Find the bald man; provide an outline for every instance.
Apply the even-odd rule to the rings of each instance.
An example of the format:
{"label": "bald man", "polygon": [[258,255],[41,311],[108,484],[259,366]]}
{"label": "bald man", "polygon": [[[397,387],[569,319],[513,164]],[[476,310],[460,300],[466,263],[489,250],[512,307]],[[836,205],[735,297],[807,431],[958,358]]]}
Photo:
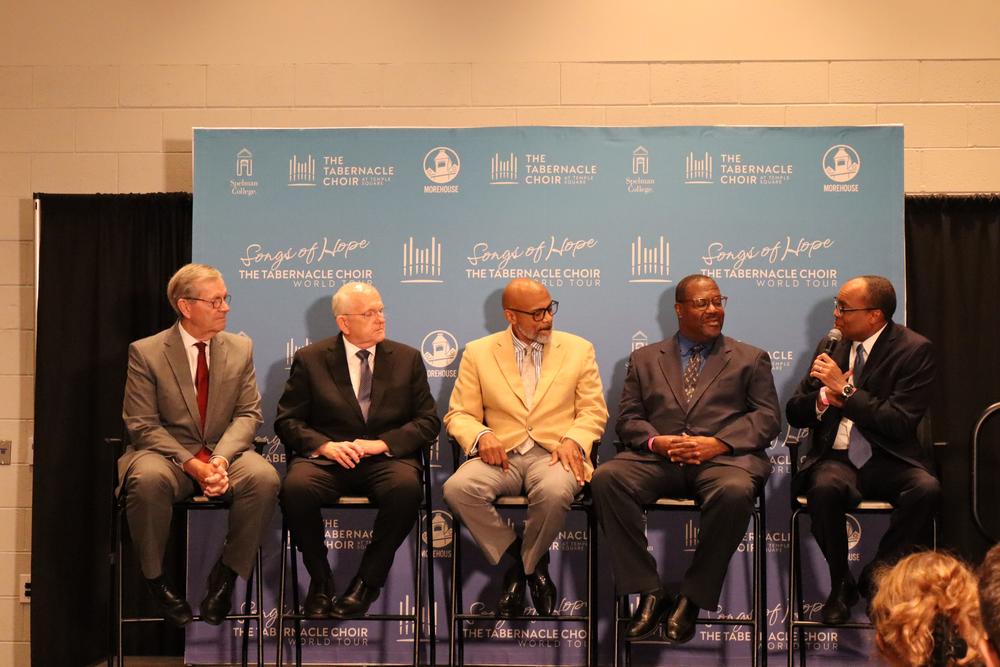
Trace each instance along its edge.
{"label": "bald man", "polygon": [[[593,441],[602,437],[608,415],[593,347],[588,341],[568,333],[553,331],[553,318],[559,306],[542,284],[528,279],[515,279],[505,287],[502,298],[504,316],[510,326],[505,330],[471,342],[466,347],[444,421],[448,432],[470,457],[444,485],[444,500],[468,529],[492,565],[508,561],[497,611],[499,617],[521,616],[525,610],[525,587],[529,588],[538,615],[551,616],[556,602],[556,590],[547,569],[549,547],[563,525],[571,502],[593,471],[588,459]],[[501,495],[527,495],[529,502],[522,538],[501,518],[492,503]]]}
{"label": "bald man", "polygon": [[[441,423],[428,385],[425,367],[416,349],[385,338],[386,319],[380,294],[370,283],[346,283],[332,298],[333,313],[341,333],[300,349],[295,355],[289,377],[278,405],[275,430],[289,452],[290,460],[280,496],[285,517],[311,578],[302,613],[311,618],[358,618],[365,614],[384,584],[396,551],[416,523],[421,497],[421,451],[438,438]],[[336,597],[333,577],[327,557],[320,506],[344,495],[368,495],[378,506],[371,541],[364,554],[358,572],[344,593]]]}

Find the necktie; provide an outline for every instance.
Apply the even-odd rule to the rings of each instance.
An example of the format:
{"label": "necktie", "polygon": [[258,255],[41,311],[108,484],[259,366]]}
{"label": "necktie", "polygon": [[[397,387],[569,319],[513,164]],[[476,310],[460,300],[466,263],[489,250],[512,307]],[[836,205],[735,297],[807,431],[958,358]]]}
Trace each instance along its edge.
{"label": "necktie", "polygon": [[684,371],[683,380],[683,387],[686,399],[690,402],[696,387],[701,368],[701,358],[700,354],[704,347],[703,345],[696,345],[691,348],[690,356]]}
{"label": "necktie", "polygon": [[[870,459],[872,454],[871,445],[858,429],[856,425],[852,425],[849,441],[848,450],[848,458],[859,469]],[[865,354],[863,345],[859,344],[856,351],[852,377],[856,385],[863,369],[865,361]]]}
{"label": "necktie", "polygon": [[532,348],[528,347],[525,351],[520,370],[525,396],[527,406],[530,410],[533,404],[533,397],[537,384],[537,379],[535,373]]}
{"label": "necktie", "polygon": [[209,371],[206,353],[206,343],[198,341],[195,345],[198,349],[198,354],[195,379],[198,405],[200,416],[200,423],[202,432],[204,433],[207,413],[209,378]]}
{"label": "necktie", "polygon": [[367,423],[371,399],[372,377],[372,372],[368,360],[371,354],[370,350],[359,350],[355,355],[361,360],[360,379],[358,393],[358,402],[365,420]]}

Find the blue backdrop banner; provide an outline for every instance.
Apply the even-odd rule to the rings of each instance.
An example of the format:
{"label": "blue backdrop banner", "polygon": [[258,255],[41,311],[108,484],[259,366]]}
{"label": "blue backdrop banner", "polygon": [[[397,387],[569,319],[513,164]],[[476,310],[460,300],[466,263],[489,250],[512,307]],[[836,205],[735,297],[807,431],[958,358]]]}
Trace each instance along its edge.
{"label": "blue backdrop banner", "polygon": [[[903,130],[891,127],[757,128],[744,127],[383,129],[210,129],[195,131],[194,259],[220,267],[233,298],[229,329],[253,337],[271,461],[283,472],[284,452],[272,431],[276,407],[295,350],[338,332],[330,308],[330,295],[346,281],[369,281],[382,291],[389,337],[421,349],[440,415],[444,414],[465,343],[505,327],[498,295],[509,279],[524,276],[543,282],[561,306],[554,325],[594,343],[611,417],[600,456],[613,456],[613,427],[629,352],[676,331],[673,303],[675,282],[691,272],[713,276],[729,299],[724,333],[768,350],[782,403],[807,370],[815,344],[833,325],[832,300],[843,281],[857,274],[878,273],[903,290]],[[766,548],[770,650],[783,651],[786,638],[789,490],[786,425],[768,452],[776,469],[768,484],[767,544],[755,545],[749,532],[734,559],[717,615],[740,615],[749,611],[750,552]],[[525,624],[493,622],[465,626],[467,663],[494,665],[583,664],[588,637],[580,624],[538,621]],[[308,622],[302,638],[305,662],[348,664],[409,663],[414,631],[408,623]],[[750,627],[700,626],[693,642],[680,648],[636,647],[635,663],[740,664],[749,656]],[[435,511],[429,552],[437,561],[435,609],[440,663],[447,654],[447,599],[452,519],[439,493],[454,464],[445,438],[431,453]],[[561,613],[578,613],[585,605],[583,522],[573,518],[553,546],[552,572],[559,587]],[[648,533],[665,581],[678,583],[697,541],[697,515],[650,519]],[[326,536],[339,587],[349,582],[370,536],[372,514],[336,511],[326,516]],[[217,517],[192,518],[187,591],[198,601],[225,528]],[[239,627],[197,624],[187,631],[187,662],[226,663],[237,656]],[[849,665],[867,659],[872,645],[864,632],[835,629],[808,634],[811,650],[821,662]],[[463,547],[465,607],[494,610],[500,578],[470,541]],[[375,610],[395,614],[413,607],[411,550],[401,549]],[[269,656],[275,649],[280,517],[264,547],[265,614]],[[808,536],[804,541],[807,609],[816,617],[829,585],[825,565]],[[850,519],[851,566],[857,570],[872,556],[881,531],[878,521]],[[601,662],[610,662],[611,580],[602,575],[599,594]],[[286,656],[294,641],[286,628]]]}

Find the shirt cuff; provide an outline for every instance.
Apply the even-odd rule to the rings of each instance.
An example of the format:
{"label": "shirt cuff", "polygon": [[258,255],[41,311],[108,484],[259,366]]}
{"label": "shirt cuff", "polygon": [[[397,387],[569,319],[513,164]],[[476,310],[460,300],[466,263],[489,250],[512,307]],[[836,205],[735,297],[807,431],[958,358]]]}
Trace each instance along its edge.
{"label": "shirt cuff", "polygon": [[209,463],[214,465],[215,460],[218,459],[224,461],[227,471],[230,464],[230,461],[226,458],[220,455],[214,455],[209,459]]}
{"label": "shirt cuff", "polygon": [[485,429],[478,433],[475,440],[473,444],[468,451],[467,456],[474,456],[478,455],[478,445],[479,441],[484,434],[493,432],[492,429]]}
{"label": "shirt cuff", "polygon": [[822,407],[816,406],[816,414],[818,418],[822,416],[826,411],[830,404],[827,394],[827,387],[825,386],[820,388],[818,396],[819,396],[819,401],[822,405]]}
{"label": "shirt cuff", "polygon": [[647,443],[647,447],[649,451],[653,451],[652,447],[653,441],[656,436],[652,436],[648,439]]}

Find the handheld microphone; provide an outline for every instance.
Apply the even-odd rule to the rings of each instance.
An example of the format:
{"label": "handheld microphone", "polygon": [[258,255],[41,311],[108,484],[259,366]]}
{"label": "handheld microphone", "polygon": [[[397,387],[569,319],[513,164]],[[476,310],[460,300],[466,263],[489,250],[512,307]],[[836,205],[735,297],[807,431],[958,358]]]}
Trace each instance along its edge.
{"label": "handheld microphone", "polygon": [[[842,340],[842,332],[836,328],[832,328],[828,333],[823,342],[820,351],[816,356],[823,353],[830,354],[838,342]],[[812,389],[819,389],[823,384],[818,378],[810,377],[808,381],[808,386]]]}

